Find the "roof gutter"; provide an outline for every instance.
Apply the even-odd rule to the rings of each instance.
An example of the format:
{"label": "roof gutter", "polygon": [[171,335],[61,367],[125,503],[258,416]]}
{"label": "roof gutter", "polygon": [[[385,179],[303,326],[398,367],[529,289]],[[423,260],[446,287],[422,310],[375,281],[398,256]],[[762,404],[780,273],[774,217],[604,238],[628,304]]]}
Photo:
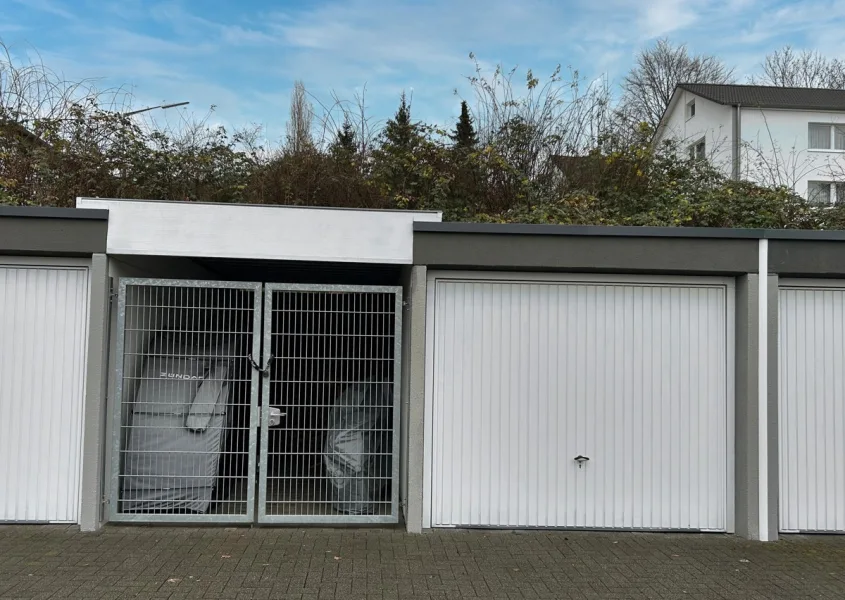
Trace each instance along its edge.
{"label": "roof gutter", "polygon": [[732,169],[731,178],[736,181],[740,180],[741,166],[741,111],[742,107],[740,103],[732,105],[732,134],[733,138],[732,149]]}

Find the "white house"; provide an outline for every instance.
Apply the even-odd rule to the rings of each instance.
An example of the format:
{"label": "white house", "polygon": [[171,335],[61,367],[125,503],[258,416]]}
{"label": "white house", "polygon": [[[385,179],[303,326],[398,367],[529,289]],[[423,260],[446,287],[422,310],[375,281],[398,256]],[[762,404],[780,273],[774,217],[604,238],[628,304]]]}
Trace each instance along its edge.
{"label": "white house", "polygon": [[658,144],[671,139],[679,143],[681,149],[692,158],[705,158],[730,177],[753,181],[765,185],[783,185],[814,202],[824,204],[845,201],[845,90],[770,87],[766,86],[702,84],[678,84],[655,134],[654,141]]}

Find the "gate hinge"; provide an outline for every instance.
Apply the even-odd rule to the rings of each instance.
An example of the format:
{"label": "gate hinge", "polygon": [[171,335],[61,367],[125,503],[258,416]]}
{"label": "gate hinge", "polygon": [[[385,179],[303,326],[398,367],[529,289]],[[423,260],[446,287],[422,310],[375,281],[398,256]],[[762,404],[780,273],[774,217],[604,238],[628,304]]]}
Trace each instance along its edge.
{"label": "gate hinge", "polygon": [[110,302],[114,301],[118,297],[119,293],[117,284],[114,277],[108,277],[109,293],[109,298]]}

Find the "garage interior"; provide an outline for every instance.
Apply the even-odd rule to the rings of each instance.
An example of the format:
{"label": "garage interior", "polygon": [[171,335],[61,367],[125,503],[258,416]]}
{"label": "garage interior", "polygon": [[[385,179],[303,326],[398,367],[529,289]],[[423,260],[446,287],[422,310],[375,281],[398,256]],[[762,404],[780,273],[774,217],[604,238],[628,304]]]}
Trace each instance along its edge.
{"label": "garage interior", "polygon": [[[116,503],[113,520],[237,522],[394,522],[398,520],[397,397],[401,334],[401,268],[397,266],[266,261],[257,260],[114,257],[112,274],[118,275],[121,315],[117,322],[117,344],[123,355],[119,384],[121,397],[112,490]],[[150,279],[150,272],[178,274],[179,279]]]}

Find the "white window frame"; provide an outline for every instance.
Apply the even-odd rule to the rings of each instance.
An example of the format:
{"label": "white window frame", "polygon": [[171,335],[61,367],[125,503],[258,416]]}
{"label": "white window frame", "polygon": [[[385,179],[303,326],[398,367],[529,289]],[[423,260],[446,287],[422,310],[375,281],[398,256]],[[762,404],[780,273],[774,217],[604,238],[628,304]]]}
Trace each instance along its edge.
{"label": "white window frame", "polygon": [[[845,183],[833,181],[813,180],[808,180],[807,185],[807,201],[816,206],[823,207],[845,202]],[[829,187],[829,202],[825,203],[816,203],[812,201],[810,188],[814,184],[822,185],[827,184]]]}
{"label": "white window frame", "polygon": [[[845,153],[845,145],[841,148],[836,148],[836,132],[837,128],[842,130],[845,134],[845,123],[831,123],[809,122],[807,131],[808,133],[808,150],[811,152],[822,152]],[[827,127],[829,130],[829,146],[825,148],[816,148],[810,147],[810,128],[814,126],[821,127]]]}
{"label": "white window frame", "polygon": [[685,109],[685,115],[687,121],[695,117],[696,113],[696,104],[694,98],[687,103]]}
{"label": "white window frame", "polygon": [[[706,160],[706,140],[704,136],[689,145],[687,149],[690,160]],[[699,146],[701,146],[701,152],[699,155]]]}

